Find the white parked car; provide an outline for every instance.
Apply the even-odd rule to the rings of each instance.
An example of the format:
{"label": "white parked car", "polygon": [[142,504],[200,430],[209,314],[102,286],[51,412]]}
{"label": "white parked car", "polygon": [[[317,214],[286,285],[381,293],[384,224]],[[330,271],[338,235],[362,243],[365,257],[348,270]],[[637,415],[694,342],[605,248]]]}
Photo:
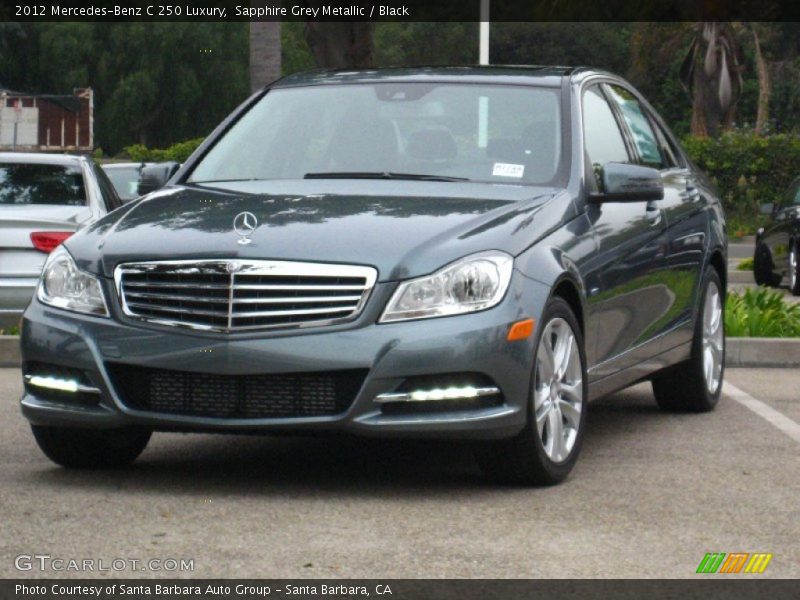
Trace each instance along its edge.
{"label": "white parked car", "polygon": [[49,252],[82,226],[93,221],[121,205],[121,201],[105,173],[89,159],[80,156],[25,153],[0,153],[0,329],[6,329],[17,325],[35,290],[45,260]]}

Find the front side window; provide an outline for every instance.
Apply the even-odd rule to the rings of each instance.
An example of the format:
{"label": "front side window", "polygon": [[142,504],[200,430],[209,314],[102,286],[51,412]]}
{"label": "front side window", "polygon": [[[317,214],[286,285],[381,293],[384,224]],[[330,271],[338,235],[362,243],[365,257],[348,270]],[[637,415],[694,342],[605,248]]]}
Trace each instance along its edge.
{"label": "front side window", "polygon": [[597,86],[587,89],[583,96],[584,147],[590,163],[596,168],[600,167],[610,162],[617,162],[626,163],[630,161],[623,137],[613,113],[608,103]]}
{"label": "front side window", "polygon": [[30,205],[34,204],[83,206],[87,203],[83,174],[80,166],[69,166],[42,164],[0,163],[0,205]]}
{"label": "front side window", "polygon": [[516,86],[421,83],[382,83],[315,86],[273,89],[236,122],[196,166],[187,181],[197,183],[243,180],[297,179],[334,173],[402,173],[502,183],[547,183],[555,178],[561,159],[561,120],[558,89]]}
{"label": "front side window", "polygon": [[605,87],[611,99],[618,107],[631,133],[642,164],[648,166],[659,169],[665,166],[658,141],[649,121],[636,97],[630,91],[618,86],[606,85]]}
{"label": "front side window", "polygon": [[98,184],[105,207],[109,212],[117,208],[122,205],[120,198],[105,172],[99,165],[94,164],[93,169],[97,179]]}
{"label": "front side window", "polygon": [[138,185],[140,172],[138,167],[117,167],[104,170],[104,171],[114,188],[120,199],[124,201],[128,201],[138,197]]}

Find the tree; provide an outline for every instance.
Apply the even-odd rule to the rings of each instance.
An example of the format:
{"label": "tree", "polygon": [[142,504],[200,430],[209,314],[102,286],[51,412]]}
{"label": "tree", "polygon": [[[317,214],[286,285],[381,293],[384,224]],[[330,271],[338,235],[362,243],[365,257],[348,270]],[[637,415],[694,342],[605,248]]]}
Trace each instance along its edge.
{"label": "tree", "polygon": [[255,92],[274,80],[280,77],[282,64],[281,21],[256,21],[249,24],[249,64],[250,86],[251,92]]}
{"label": "tree", "polygon": [[731,23],[727,22],[703,22],[696,25],[694,37],[680,69],[680,79],[692,100],[692,112],[691,131],[693,135],[704,137],[718,137],[722,130],[730,127],[734,121],[737,104],[742,93],[743,54]]}
{"label": "tree", "polygon": [[304,35],[316,62],[317,66],[325,68],[365,68],[372,67],[374,63],[374,24],[370,22],[330,22],[308,21],[305,24]]}
{"label": "tree", "polygon": [[762,50],[758,32],[756,24],[752,24],[751,29],[753,36],[754,45],[759,85],[759,91],[755,131],[759,135],[764,135],[769,117],[769,102],[771,94],[771,84],[768,64],[764,57]]}

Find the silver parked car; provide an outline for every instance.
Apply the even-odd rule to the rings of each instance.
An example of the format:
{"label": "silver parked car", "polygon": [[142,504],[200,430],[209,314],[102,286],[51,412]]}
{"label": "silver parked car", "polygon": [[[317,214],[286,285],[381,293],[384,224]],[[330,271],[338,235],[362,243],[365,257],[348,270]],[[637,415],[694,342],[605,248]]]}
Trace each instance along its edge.
{"label": "silver parked car", "polygon": [[82,226],[95,220],[122,204],[105,173],[90,160],[79,156],[17,153],[0,153],[0,329],[6,329],[17,325],[35,290],[45,259],[54,248]]}

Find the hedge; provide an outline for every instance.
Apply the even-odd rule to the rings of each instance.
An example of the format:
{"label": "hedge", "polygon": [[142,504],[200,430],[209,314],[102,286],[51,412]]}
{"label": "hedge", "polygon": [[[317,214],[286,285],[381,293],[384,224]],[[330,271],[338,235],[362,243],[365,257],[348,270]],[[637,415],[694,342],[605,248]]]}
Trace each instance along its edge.
{"label": "hedge", "polygon": [[759,213],[759,204],[779,201],[793,179],[800,176],[800,134],[779,134],[762,137],[746,131],[733,131],[725,134],[718,139],[690,137],[684,138],[683,143],[688,153],[701,169],[705,171],[717,185],[728,217],[730,234],[751,233],[763,219]]}
{"label": "hedge", "polygon": [[181,163],[185,161],[198,146],[203,142],[204,138],[197,138],[177,143],[165,149],[150,149],[141,144],[132,145],[124,148],[123,154],[135,162],[154,162],[173,161]]}

